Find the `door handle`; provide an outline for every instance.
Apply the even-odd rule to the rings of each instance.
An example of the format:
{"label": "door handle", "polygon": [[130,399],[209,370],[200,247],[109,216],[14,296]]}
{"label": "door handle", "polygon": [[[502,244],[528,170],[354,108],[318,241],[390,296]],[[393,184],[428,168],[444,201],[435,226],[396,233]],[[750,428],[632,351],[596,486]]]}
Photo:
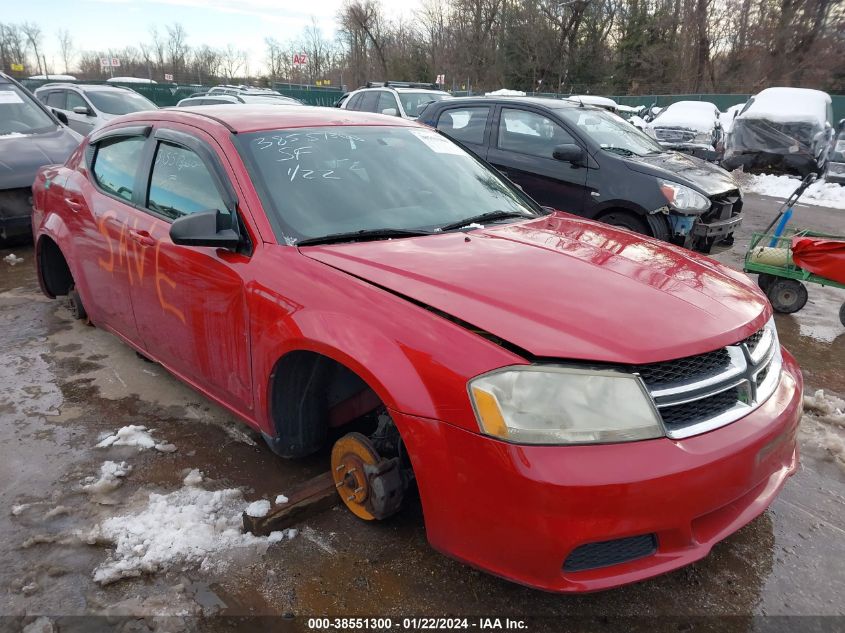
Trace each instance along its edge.
{"label": "door handle", "polygon": [[130,237],[138,243],[143,246],[154,246],[156,241],[148,231],[142,230],[130,229],[129,232]]}
{"label": "door handle", "polygon": [[69,197],[64,197],[64,201],[66,204],[72,211],[77,212],[83,207],[83,202],[78,199],[79,198],[73,197]]}

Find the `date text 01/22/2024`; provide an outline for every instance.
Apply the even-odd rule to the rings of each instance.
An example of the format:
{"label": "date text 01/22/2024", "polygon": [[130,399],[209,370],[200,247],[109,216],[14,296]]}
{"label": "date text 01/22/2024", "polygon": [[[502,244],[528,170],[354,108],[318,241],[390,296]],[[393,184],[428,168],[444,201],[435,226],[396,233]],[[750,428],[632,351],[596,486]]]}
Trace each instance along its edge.
{"label": "date text 01/22/2024", "polygon": [[308,629],[318,631],[338,630],[342,631],[357,630],[373,630],[382,631],[394,629],[414,631],[427,630],[527,630],[527,625],[524,620],[518,619],[491,617],[463,618],[431,617],[407,617],[396,621],[389,618],[309,618],[307,622]]}

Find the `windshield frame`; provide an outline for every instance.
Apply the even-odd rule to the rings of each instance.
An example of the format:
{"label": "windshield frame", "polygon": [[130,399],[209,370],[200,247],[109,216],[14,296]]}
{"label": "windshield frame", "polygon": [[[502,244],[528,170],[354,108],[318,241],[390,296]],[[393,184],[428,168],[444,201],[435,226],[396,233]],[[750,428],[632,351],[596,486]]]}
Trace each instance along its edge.
{"label": "windshield frame", "polygon": [[[374,129],[385,128],[414,130],[424,129],[437,135],[446,141],[459,147],[473,160],[486,169],[489,174],[512,193],[538,218],[550,213],[500,173],[496,168],[463,145],[439,131],[422,126],[410,125],[381,125],[362,124],[345,126],[318,125],[306,128],[275,128],[231,135],[231,139],[256,191],[264,213],[273,231],[277,244],[295,247],[300,239],[309,239],[311,236],[299,236],[295,230],[291,230],[283,220],[284,214],[277,206],[275,198],[268,189],[262,172],[249,149],[249,142],[256,134],[269,135],[282,133],[315,131],[357,129]],[[475,215],[468,209],[466,217]],[[414,229],[419,228],[423,230],[431,227],[408,227]],[[437,230],[432,230],[433,235],[439,234]]]}
{"label": "windshield frame", "polygon": [[[651,152],[641,153],[633,152],[633,157],[640,158],[649,155],[655,155],[665,153],[669,151],[654,139],[617,114],[612,113],[604,109],[586,106],[586,107],[559,108],[554,110],[561,124],[577,138],[582,139],[590,148],[592,153],[599,151],[625,158],[622,154],[615,152],[607,146],[603,146],[594,136],[575,122],[571,117],[586,113],[625,127],[621,128],[626,133],[645,142],[653,148]],[[614,146],[624,149],[629,149],[622,146]]]}
{"label": "windshield frame", "polygon": [[[24,104],[28,104],[43,114],[52,124],[45,126],[31,129],[25,132],[18,132],[25,135],[36,134],[42,134],[52,132],[63,126],[56,116],[30,92],[17,82],[8,78],[10,80],[0,81],[0,86],[7,85],[11,87],[12,92],[14,92],[22,99]],[[1,137],[15,132],[0,134]]]}

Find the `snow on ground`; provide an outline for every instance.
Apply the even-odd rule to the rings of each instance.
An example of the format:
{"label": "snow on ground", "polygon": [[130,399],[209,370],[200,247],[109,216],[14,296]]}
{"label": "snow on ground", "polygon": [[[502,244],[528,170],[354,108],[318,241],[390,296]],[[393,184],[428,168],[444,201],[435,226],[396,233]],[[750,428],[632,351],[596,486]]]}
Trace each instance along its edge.
{"label": "snow on ground", "polygon": [[6,262],[12,266],[16,265],[23,262],[24,260],[23,258],[19,257],[12,253],[3,258],[5,262]]}
{"label": "snow on ground", "polygon": [[122,483],[123,478],[131,471],[131,466],[128,466],[125,461],[117,462],[111,461],[107,461],[102,464],[99,479],[92,477],[88,478],[87,482],[83,486],[83,490],[90,494],[101,494],[111,492],[118,488]]}
{"label": "snow on ground", "polygon": [[[779,198],[786,200],[798,186],[800,182],[797,178],[781,175],[760,174],[760,175],[745,174],[740,176],[740,181],[743,191]],[[840,209],[845,209],[845,186],[820,180],[809,186],[799,199],[799,204],[822,206]]]}
{"label": "snow on ground", "polygon": [[276,531],[266,538],[242,533],[242,514],[245,503],[240,489],[207,490],[199,486],[202,481],[202,474],[195,470],[186,476],[183,487],[168,494],[150,493],[146,505],[135,512],[106,519],[85,537],[88,544],[111,543],[115,547],[108,559],[94,570],[94,582],[104,585],[123,579],[175,568],[198,567],[205,570],[212,569],[218,571],[228,564],[225,554],[234,550],[263,554],[269,545],[297,535],[295,530]]}
{"label": "snow on ground", "polygon": [[818,390],[812,395],[804,395],[804,410],[805,414],[801,426],[802,434],[824,450],[832,461],[845,471],[845,414],[845,400]]}
{"label": "snow on ground", "polygon": [[278,505],[288,503],[289,500],[285,495],[281,494],[275,498],[275,503]]}
{"label": "snow on ground", "polygon": [[173,444],[167,443],[159,443],[152,437],[151,432],[147,427],[138,425],[128,425],[120,429],[113,434],[105,437],[100,440],[96,446],[98,448],[103,448],[113,446],[136,446],[141,450],[153,448],[161,452],[174,452],[176,448]]}
{"label": "snow on ground", "polygon": [[264,517],[269,513],[271,506],[270,502],[267,500],[258,500],[249,504],[245,511],[248,516],[255,518],[260,518]]}

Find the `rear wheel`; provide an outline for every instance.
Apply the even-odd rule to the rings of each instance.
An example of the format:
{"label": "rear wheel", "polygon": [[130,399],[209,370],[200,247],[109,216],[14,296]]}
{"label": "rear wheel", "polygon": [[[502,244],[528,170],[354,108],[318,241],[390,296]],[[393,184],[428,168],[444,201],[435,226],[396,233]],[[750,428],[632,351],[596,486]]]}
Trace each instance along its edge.
{"label": "rear wheel", "polygon": [[775,311],[788,314],[796,312],[803,308],[807,301],[808,297],[806,288],[801,282],[791,279],[777,279],[770,284],[766,293]]}
{"label": "rear wheel", "polygon": [[845,304],[844,302],[840,308],[839,315],[839,317],[841,322],[844,327],[845,325]]}
{"label": "rear wheel", "polygon": [[767,292],[772,283],[776,280],[775,276],[768,274],[762,273],[758,275],[758,284],[761,289],[765,292]]}
{"label": "rear wheel", "polygon": [[613,211],[599,218],[605,223],[632,231],[638,233],[651,236],[652,233],[644,220],[631,213],[623,211]]}

